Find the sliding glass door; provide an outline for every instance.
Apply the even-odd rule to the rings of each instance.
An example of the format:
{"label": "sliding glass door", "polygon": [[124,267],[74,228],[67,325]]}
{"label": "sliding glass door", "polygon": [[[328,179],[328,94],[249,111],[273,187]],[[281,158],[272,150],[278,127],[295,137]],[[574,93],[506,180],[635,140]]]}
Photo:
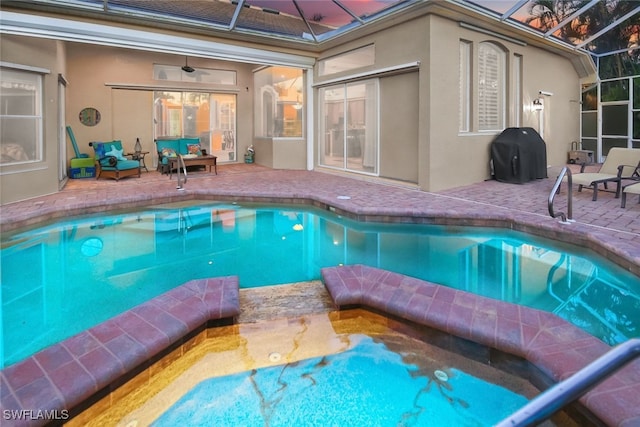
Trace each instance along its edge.
{"label": "sliding glass door", "polygon": [[237,160],[236,141],[236,94],[207,93],[203,92],[179,92],[157,91],[154,94],[154,138],[174,138],[187,137],[200,138],[201,147],[209,154],[216,155],[221,162]]}
{"label": "sliding glass door", "polygon": [[323,114],[320,121],[319,156],[320,165],[328,167],[369,174],[378,174],[378,81],[374,79],[355,83],[343,84],[322,88],[319,92],[319,97]]}

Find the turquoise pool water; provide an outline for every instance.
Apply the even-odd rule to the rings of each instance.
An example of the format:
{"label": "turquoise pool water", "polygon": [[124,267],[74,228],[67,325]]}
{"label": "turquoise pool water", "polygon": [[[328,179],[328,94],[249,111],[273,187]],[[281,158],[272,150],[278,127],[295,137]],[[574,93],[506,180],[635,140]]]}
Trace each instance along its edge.
{"label": "turquoise pool water", "polygon": [[237,275],[242,288],[320,279],[321,267],[360,263],[401,273],[490,297],[554,312],[612,345],[640,334],[640,279],[588,251],[508,230],[414,225],[358,223],[322,210],[296,206],[262,206],[213,203],[196,203],[189,207],[159,206],[133,212],[74,218],[22,232],[3,235],[1,255],[2,300],[1,357],[3,366],[14,363],[47,346],[78,333],[189,280],[214,276]]}
{"label": "turquoise pool water", "polygon": [[527,403],[526,398],[503,387],[468,374],[462,370],[445,365],[442,361],[429,360],[428,355],[402,355],[390,350],[386,345],[365,335],[352,335],[351,340],[357,344],[343,353],[308,359],[293,363],[267,367],[202,381],[184,395],[153,423],[154,427],[187,425],[192,426],[417,426],[492,426]]}

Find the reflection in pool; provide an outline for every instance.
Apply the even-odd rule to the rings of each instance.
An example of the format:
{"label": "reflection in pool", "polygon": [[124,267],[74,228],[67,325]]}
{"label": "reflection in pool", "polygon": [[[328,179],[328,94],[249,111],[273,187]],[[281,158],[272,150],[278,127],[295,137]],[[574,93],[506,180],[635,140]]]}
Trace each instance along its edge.
{"label": "reflection in pool", "polygon": [[2,254],[2,356],[4,365],[11,364],[47,346],[84,330],[189,280],[214,276],[237,275],[242,288],[319,279],[321,267],[359,263],[389,270],[486,296],[554,312],[611,344],[639,335],[640,280],[622,269],[578,248],[506,230],[398,224],[358,223],[318,209],[284,206],[262,206],[213,203],[195,203],[191,206],[175,205],[157,206],[131,213],[81,217],[26,231],[3,235]]}

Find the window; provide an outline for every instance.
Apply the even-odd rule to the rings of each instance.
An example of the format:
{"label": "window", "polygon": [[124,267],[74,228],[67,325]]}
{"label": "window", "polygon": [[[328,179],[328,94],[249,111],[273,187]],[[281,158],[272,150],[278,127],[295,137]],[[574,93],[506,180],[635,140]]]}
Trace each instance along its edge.
{"label": "window", "polygon": [[303,70],[286,67],[268,67],[254,72],[255,98],[255,132],[257,137],[288,137],[301,138],[303,134],[304,100],[303,87]]}
{"label": "window", "polygon": [[471,54],[471,43],[466,41],[461,41],[459,49],[459,132],[470,132],[470,121],[471,89],[471,63],[472,59]]}
{"label": "window", "polygon": [[41,161],[43,156],[42,128],[43,124],[42,113],[42,75],[36,72],[2,68],[0,75],[0,151],[1,157],[0,164],[5,165],[20,164]]}
{"label": "window", "polygon": [[319,94],[320,107],[323,112],[319,127],[319,161],[321,165],[334,168],[370,174],[378,174],[378,79],[332,86],[320,89]]}
{"label": "window", "polygon": [[505,84],[506,54],[502,49],[493,43],[489,42],[483,42],[479,44],[478,53],[478,129],[481,131],[488,131],[503,130],[505,121]]}
{"label": "window", "polygon": [[236,122],[236,94],[209,93],[203,92],[179,92],[157,91],[154,94],[154,138],[174,138],[189,137],[200,139],[200,146],[210,154],[216,155],[220,161],[236,161],[236,138],[235,134]]}
{"label": "window", "polygon": [[375,49],[374,45],[370,45],[364,47],[325,59],[319,61],[319,75],[323,76],[337,73],[367,66],[375,64]]}

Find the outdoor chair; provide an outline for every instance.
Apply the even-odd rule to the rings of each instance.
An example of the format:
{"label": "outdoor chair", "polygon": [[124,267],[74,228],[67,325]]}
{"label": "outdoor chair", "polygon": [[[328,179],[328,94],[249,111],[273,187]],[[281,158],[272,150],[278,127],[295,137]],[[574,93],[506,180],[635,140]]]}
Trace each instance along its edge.
{"label": "outdoor chair", "polygon": [[608,183],[615,183],[616,187],[615,199],[621,196],[622,180],[637,179],[633,176],[638,174],[638,165],[640,165],[640,149],[633,149],[617,147],[610,148],[610,150],[603,164],[598,172],[584,172],[586,164],[583,164],[579,173],[572,175],[573,184],[577,184],[579,193],[585,187],[593,187],[593,201],[597,201],[598,189],[598,185],[602,184],[604,189],[608,189]]}
{"label": "outdoor chair", "polygon": [[79,178],[91,178],[95,177],[95,171],[94,158],[85,153],[81,153],[78,146],[74,133],[71,126],[66,126],[66,130],[72,145],[76,157],[70,158],[69,176],[74,179]]}
{"label": "outdoor chair", "polygon": [[[621,198],[621,207],[624,208],[626,207],[626,198],[628,194],[631,194],[640,195],[640,182],[638,182],[626,186],[623,188]],[[639,198],[638,203],[640,203],[640,197]]]}
{"label": "outdoor chair", "polygon": [[[621,208],[625,208],[626,204],[626,198],[628,194],[640,195],[640,165],[639,163],[632,175],[632,178],[635,182],[622,187],[621,200]],[[638,203],[640,203],[640,197],[639,198]]]}
{"label": "outdoor chair", "polygon": [[96,155],[97,178],[103,177],[108,178],[112,178],[117,181],[121,178],[134,175],[141,176],[141,169],[139,161],[129,159],[123,155],[123,150],[121,141],[110,141],[108,142],[90,142],[89,145],[93,147]]}

